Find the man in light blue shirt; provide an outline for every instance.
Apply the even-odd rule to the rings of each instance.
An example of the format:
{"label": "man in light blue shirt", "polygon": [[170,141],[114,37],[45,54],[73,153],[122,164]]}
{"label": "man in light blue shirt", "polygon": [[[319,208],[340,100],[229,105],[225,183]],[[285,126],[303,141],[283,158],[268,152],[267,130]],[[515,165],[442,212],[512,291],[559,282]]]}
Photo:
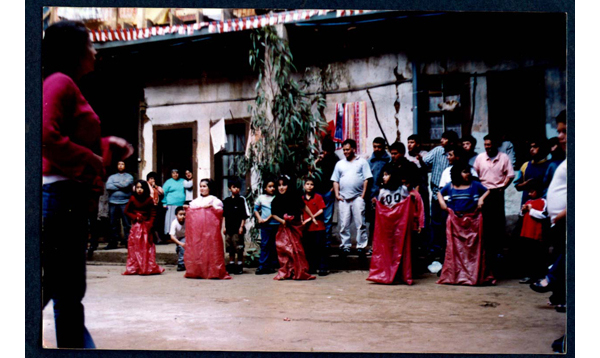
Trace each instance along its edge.
{"label": "man in light blue shirt", "polygon": [[356,142],[351,139],[347,139],[342,143],[343,152],[346,159],[338,161],[331,178],[336,198],[339,204],[339,218],[342,255],[346,255],[350,253],[351,244],[350,225],[350,221],[353,220],[357,229],[357,241],[356,246],[359,256],[364,256],[368,240],[367,228],[365,222],[365,201],[369,180],[373,178],[368,162],[364,159],[356,156]]}
{"label": "man in light blue shirt", "polygon": [[119,161],[117,165],[118,172],[110,176],[106,183],[106,189],[109,195],[109,213],[111,228],[111,232],[112,236],[109,243],[105,249],[113,249],[117,248],[117,244],[120,234],[119,221],[122,221],[124,236],[123,243],[126,247],[130,228],[130,224],[128,219],[124,212],[126,206],[132,194],[132,189],[134,180],[133,176],[125,172],[125,162]]}

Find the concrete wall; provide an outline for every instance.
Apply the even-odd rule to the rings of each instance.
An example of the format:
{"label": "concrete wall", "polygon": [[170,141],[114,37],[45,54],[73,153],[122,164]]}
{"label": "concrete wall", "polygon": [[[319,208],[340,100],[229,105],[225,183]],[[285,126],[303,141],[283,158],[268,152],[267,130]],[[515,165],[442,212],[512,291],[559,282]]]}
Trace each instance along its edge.
{"label": "concrete wall", "polygon": [[212,153],[210,137],[210,122],[223,118],[227,120],[231,119],[232,113],[234,118],[248,118],[247,106],[253,101],[228,101],[228,100],[254,96],[254,81],[250,77],[231,82],[224,79],[210,79],[196,80],[182,79],[177,81],[165,83],[158,82],[147,84],[145,91],[145,95],[148,106],[146,113],[149,119],[144,125],[143,132],[143,139],[144,151],[142,165],[142,172],[144,176],[149,172],[157,168],[152,168],[153,160],[153,126],[197,122],[197,150],[195,154],[197,169],[195,178],[211,177],[213,168]]}

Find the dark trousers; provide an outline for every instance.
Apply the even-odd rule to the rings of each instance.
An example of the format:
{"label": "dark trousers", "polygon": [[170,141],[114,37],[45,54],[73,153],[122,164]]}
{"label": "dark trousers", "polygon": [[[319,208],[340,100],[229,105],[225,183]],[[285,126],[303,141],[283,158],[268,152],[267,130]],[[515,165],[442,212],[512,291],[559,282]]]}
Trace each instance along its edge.
{"label": "dark trousers", "polygon": [[318,270],[324,271],[328,270],[328,258],[326,237],[325,230],[319,231],[306,231],[303,233],[302,242],[305,253],[309,266],[309,270],[312,274]]}
{"label": "dark trousers", "polygon": [[95,348],[94,343],[84,324],[84,307],[81,302],[85,294],[86,286],[86,250],[88,234],[88,206],[89,190],[81,184],[71,181],[62,181],[42,186],[43,201],[42,206],[42,290],[43,307],[52,299],[54,306],[56,336],[58,348]]}
{"label": "dark trousers", "polygon": [[279,263],[276,251],[276,246],[275,241],[277,232],[279,228],[279,225],[265,225],[261,227],[261,240],[260,244],[261,250],[259,260],[259,265],[258,269],[275,269],[275,270],[279,268]]}
{"label": "dark trousers", "polygon": [[437,196],[432,198],[431,207],[431,221],[429,233],[430,235],[429,242],[427,246],[429,255],[437,258],[443,261],[445,256],[446,242],[446,228],[447,212],[441,209]]}
{"label": "dark trousers", "polygon": [[111,243],[117,244],[120,234],[119,221],[122,220],[123,229],[124,235],[123,242],[127,242],[129,235],[130,229],[130,225],[129,220],[125,214],[124,211],[127,204],[115,204],[109,203],[109,212],[111,227],[111,235],[112,233]]}
{"label": "dark trousers", "polygon": [[326,229],[325,232],[325,237],[327,244],[328,249],[331,245],[331,241],[332,225],[334,210],[335,194],[331,191],[324,194],[321,194],[323,199],[326,206],[323,212],[323,217]]}
{"label": "dark trousers", "polygon": [[487,262],[493,265],[497,262],[498,255],[502,253],[502,249],[506,243],[506,226],[505,211],[504,190],[496,189],[491,189],[489,195],[486,199],[482,209],[483,221],[483,243],[486,256]]}
{"label": "dark trousers", "polygon": [[521,269],[521,273],[523,277],[529,277],[536,280],[543,277],[547,270],[547,266],[546,262],[547,258],[547,247],[541,240],[537,240],[521,237],[518,250],[519,254],[519,260],[522,264]]}
{"label": "dark trousers", "polygon": [[566,302],[566,262],[565,258],[566,250],[566,220],[561,220],[554,225],[550,230],[550,236],[554,249],[558,256],[551,268],[546,275],[553,288],[552,290],[555,301],[559,301]]}

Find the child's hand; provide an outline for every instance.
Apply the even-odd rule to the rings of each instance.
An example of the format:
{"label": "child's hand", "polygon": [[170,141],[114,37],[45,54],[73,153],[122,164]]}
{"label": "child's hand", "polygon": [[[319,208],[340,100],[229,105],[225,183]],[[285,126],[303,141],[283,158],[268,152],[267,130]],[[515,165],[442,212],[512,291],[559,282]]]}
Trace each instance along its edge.
{"label": "child's hand", "polygon": [[313,216],[312,221],[316,227],[317,225],[318,227],[318,222],[317,221]]}
{"label": "child's hand", "polygon": [[223,229],[222,232],[223,235],[227,235],[227,233],[226,229]]}
{"label": "child's hand", "polygon": [[417,233],[420,234],[422,230],[422,229],[420,226],[417,230]]}
{"label": "child's hand", "polygon": [[264,221],[261,217],[259,220],[258,218],[258,224],[262,224],[266,221],[265,220]]}
{"label": "child's hand", "polygon": [[242,235],[243,233],[244,228],[242,227],[240,227],[238,231],[239,235]]}
{"label": "child's hand", "polygon": [[307,223],[311,221],[310,217],[309,219],[307,219],[302,222],[302,225],[306,225]]}
{"label": "child's hand", "polygon": [[179,245],[182,247],[185,247],[185,243],[183,242],[182,241]]}
{"label": "child's hand", "polygon": [[484,204],[484,202],[482,198],[481,197],[478,201],[477,210],[481,210]]}

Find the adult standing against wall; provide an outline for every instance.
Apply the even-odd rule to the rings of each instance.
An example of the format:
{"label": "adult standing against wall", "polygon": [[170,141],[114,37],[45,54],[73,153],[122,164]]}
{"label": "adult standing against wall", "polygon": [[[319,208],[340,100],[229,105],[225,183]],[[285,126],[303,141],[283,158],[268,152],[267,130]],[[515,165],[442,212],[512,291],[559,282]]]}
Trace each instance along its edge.
{"label": "adult standing against wall", "polygon": [[326,229],[326,245],[329,249],[331,242],[331,238],[333,215],[335,199],[335,195],[331,178],[332,175],[339,158],[335,153],[335,145],[331,138],[324,138],[322,145],[322,154],[315,163],[316,166],[322,170],[321,179],[318,183],[317,188],[317,192],[321,195],[326,206],[323,212],[323,216]]}
{"label": "adult standing against wall", "polygon": [[[376,179],[382,174],[382,170],[385,165],[391,161],[391,158],[386,149],[386,142],[384,138],[380,137],[376,137],[373,141],[372,145],[373,147],[373,152],[368,161],[370,169],[374,179]],[[369,223],[369,236],[371,243],[374,230],[375,220],[375,206],[379,193],[379,183],[375,180],[373,180],[372,185],[370,186],[366,212],[367,216],[366,218]]]}
{"label": "adult standing against wall", "polygon": [[176,208],[179,206],[183,206],[185,201],[185,197],[184,180],[179,177],[178,169],[172,169],[171,174],[172,177],[165,182],[163,188],[164,196],[162,202],[166,209],[164,225],[164,235],[168,237],[170,230],[170,226],[176,216]]}
{"label": "adult standing against wall", "polygon": [[429,254],[438,259],[443,260],[444,254],[443,247],[445,247],[446,239],[445,224],[447,213],[441,209],[437,198],[437,194],[440,189],[439,184],[444,170],[450,165],[447,156],[448,149],[457,144],[459,138],[456,132],[450,130],[444,132],[440,140],[441,145],[434,148],[423,158],[423,163],[427,165],[431,170],[431,180],[430,184],[432,197],[431,202],[431,220],[430,241],[428,247]]}
{"label": "adult standing against wall", "polygon": [[133,176],[125,172],[125,164],[122,160],[117,163],[117,172],[109,177],[106,183],[106,189],[109,195],[108,201],[109,207],[109,213],[111,228],[111,238],[105,250],[116,249],[120,234],[120,228],[119,221],[122,222],[124,237],[122,241],[123,245],[127,246],[127,242],[131,225],[129,219],[125,213],[125,208],[132,194],[133,183],[134,179]]}
{"label": "adult standing against wall", "polygon": [[185,191],[185,200],[184,204],[188,204],[194,199],[193,194],[194,181],[193,178],[193,173],[189,169],[185,171],[185,178],[183,183]]}
{"label": "adult standing against wall", "polygon": [[333,185],[335,196],[339,204],[339,214],[341,245],[342,255],[347,256],[350,252],[351,245],[350,222],[352,219],[357,230],[356,243],[357,252],[360,257],[364,257],[366,253],[365,251],[368,241],[367,229],[365,223],[365,200],[367,193],[369,179],[373,178],[368,162],[364,159],[356,156],[356,142],[352,139],[347,139],[342,144],[343,153],[347,160],[341,160],[336,164],[331,179]]}
{"label": "adult standing against wall", "polygon": [[42,292],[43,306],[53,299],[57,344],[58,348],[96,348],[84,322],[84,308],[81,302],[85,294],[86,284],[86,266],[85,252],[88,235],[88,216],[91,208],[98,205],[98,197],[102,191],[106,165],[110,164],[111,158],[125,159],[133,153],[133,147],[123,139],[115,137],[101,138],[100,120],[80,91],[77,84],[83,75],[93,71],[96,53],[84,24],[79,22],[61,21],[47,28],[42,43],[43,98],[42,129],[42,173],[43,177],[42,196]]}
{"label": "adult standing against wall", "polygon": [[505,235],[506,228],[504,191],[513,180],[515,176],[511,159],[507,154],[499,151],[499,140],[488,134],[484,138],[484,144],[485,152],[478,155],[474,164],[474,168],[477,172],[481,182],[490,192],[483,207],[482,212],[484,220],[483,224],[484,228],[484,248],[489,262],[497,267],[498,261],[501,257],[501,251]]}

